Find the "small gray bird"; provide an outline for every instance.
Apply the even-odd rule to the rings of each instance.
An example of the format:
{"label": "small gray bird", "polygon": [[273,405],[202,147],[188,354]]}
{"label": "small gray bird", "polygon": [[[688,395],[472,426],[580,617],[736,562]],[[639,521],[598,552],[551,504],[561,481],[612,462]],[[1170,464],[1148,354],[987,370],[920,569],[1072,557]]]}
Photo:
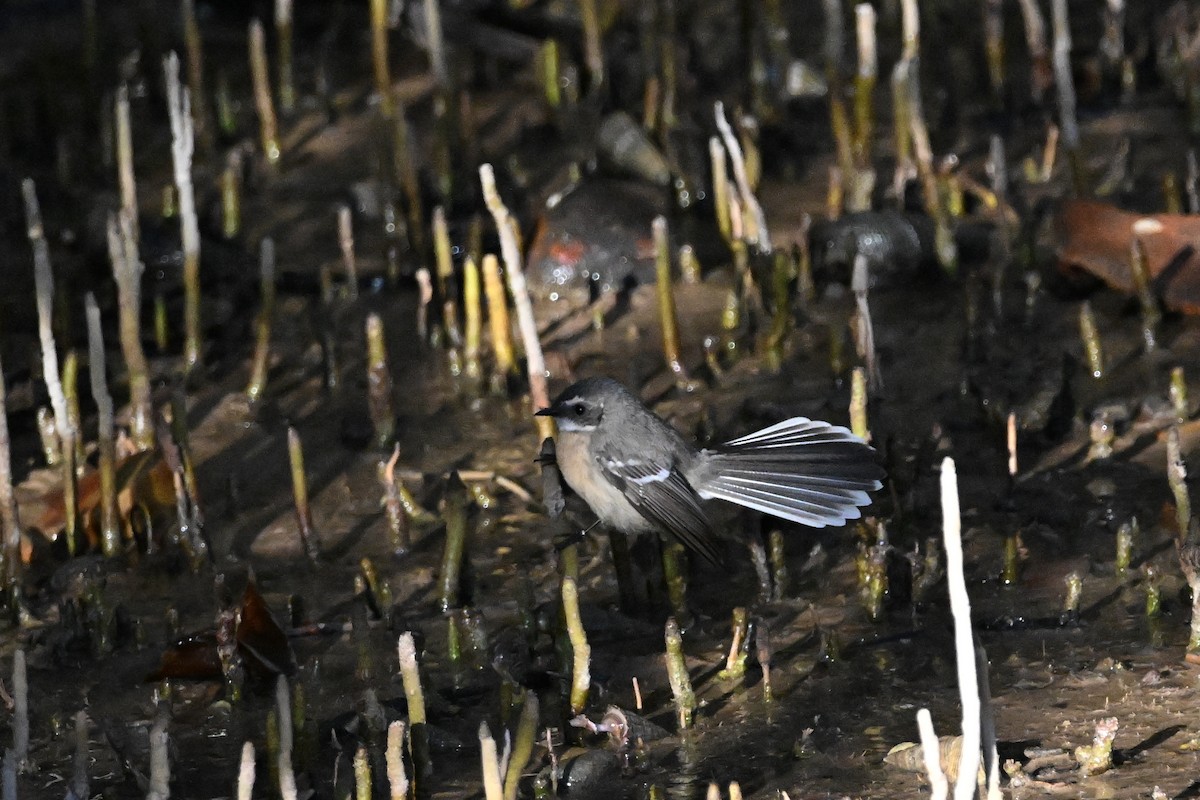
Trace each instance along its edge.
{"label": "small gray bird", "polygon": [[797,416],[711,449],[697,450],[618,382],[605,378],[589,378],[573,384],[537,415],[554,417],[559,429],[555,458],[568,485],[588,504],[601,523],[628,534],[659,532],[671,535],[715,564],[720,564],[713,524],[700,501],[717,498],[808,526],[842,525],[861,516],[860,507],[870,503],[868,492],[880,489],[883,470],[875,461],[873,448],[845,428]]}

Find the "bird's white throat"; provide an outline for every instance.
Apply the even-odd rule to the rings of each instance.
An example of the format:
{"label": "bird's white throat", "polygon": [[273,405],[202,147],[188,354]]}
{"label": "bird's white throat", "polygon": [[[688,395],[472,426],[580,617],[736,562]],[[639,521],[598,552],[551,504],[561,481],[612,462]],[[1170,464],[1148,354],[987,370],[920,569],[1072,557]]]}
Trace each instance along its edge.
{"label": "bird's white throat", "polygon": [[571,432],[588,433],[592,432],[596,429],[596,425],[592,424],[581,424],[569,418],[563,418],[561,417],[556,420],[558,429],[565,432]]}

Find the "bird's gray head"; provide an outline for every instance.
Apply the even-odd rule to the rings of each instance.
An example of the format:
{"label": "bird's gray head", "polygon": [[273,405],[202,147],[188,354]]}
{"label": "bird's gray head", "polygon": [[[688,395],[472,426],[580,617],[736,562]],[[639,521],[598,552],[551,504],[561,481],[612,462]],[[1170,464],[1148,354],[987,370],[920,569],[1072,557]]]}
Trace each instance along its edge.
{"label": "bird's gray head", "polygon": [[549,407],[535,413],[540,416],[550,416],[554,418],[560,430],[567,432],[593,432],[604,417],[607,410],[610,415],[615,411],[619,412],[625,404],[638,402],[620,383],[608,378],[588,378],[572,385],[559,394]]}

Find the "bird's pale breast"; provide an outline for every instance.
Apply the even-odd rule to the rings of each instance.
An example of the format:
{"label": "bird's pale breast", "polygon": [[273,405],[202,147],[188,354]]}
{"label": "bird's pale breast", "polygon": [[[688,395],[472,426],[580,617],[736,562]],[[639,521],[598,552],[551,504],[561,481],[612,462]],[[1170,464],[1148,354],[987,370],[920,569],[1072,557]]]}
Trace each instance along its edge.
{"label": "bird's pale breast", "polygon": [[653,526],[628,502],[622,492],[602,476],[597,465],[588,448],[589,433],[560,431],[556,446],[556,459],[560,470],[567,483],[589,506],[603,524],[628,533],[635,533],[653,530]]}

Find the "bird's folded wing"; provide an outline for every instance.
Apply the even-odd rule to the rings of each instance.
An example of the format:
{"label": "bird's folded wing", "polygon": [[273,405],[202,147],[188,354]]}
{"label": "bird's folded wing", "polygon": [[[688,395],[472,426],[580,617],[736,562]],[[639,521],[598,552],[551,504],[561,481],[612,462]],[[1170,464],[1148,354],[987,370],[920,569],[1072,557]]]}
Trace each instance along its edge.
{"label": "bird's folded wing", "polygon": [[603,473],[614,486],[619,489],[630,503],[649,520],[715,565],[720,565],[719,554],[715,546],[716,536],[696,492],[674,465],[669,466],[628,457],[618,457],[602,450],[596,455]]}

